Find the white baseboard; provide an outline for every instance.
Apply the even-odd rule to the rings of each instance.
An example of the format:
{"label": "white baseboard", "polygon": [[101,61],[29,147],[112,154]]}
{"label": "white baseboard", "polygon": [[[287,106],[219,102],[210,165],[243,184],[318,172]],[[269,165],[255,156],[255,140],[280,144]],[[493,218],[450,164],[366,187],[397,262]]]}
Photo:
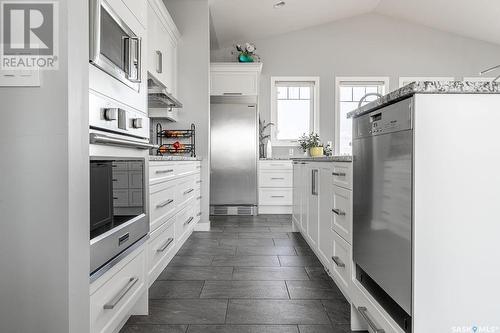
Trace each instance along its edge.
{"label": "white baseboard", "polygon": [[292,214],[292,206],[287,206],[289,205],[283,206],[265,206],[261,205],[259,206],[258,207],[258,214]]}
{"label": "white baseboard", "polygon": [[210,221],[209,220],[207,224],[207,222],[203,223],[199,223],[194,227],[194,231],[210,231],[210,227],[211,227]]}

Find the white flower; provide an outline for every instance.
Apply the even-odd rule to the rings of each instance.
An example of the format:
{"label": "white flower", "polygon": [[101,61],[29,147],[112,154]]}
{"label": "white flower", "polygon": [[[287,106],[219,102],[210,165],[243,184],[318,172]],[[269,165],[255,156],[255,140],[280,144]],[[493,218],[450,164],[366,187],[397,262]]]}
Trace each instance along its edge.
{"label": "white flower", "polygon": [[246,51],[250,52],[254,52],[255,50],[255,46],[249,43],[246,43],[245,48],[246,46]]}

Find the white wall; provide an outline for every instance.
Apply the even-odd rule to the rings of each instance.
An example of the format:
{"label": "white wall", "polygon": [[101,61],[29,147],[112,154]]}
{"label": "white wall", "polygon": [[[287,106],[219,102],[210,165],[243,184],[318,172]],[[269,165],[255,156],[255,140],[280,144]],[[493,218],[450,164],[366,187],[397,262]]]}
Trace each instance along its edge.
{"label": "white wall", "polygon": [[81,133],[88,133],[88,41],[87,14],[88,1],[84,0],[59,1],[59,26],[60,70],[42,72],[42,88],[0,88],[2,127],[0,134],[0,279],[0,332],[18,333],[35,332],[60,333],[89,332],[89,293],[88,154],[88,136]]}
{"label": "white wall", "polygon": [[193,122],[196,126],[196,150],[197,156],[202,158],[201,183],[201,193],[202,197],[201,208],[202,214],[200,224],[209,223],[210,144],[210,124],[209,73],[210,42],[209,33],[209,12],[207,0],[163,0],[181,34],[178,50],[178,97],[184,106],[179,112],[179,121],[175,123],[164,122],[164,127],[176,129],[187,129]]}
{"label": "white wall", "polygon": [[[440,31],[378,14],[369,14],[274,37],[255,41],[260,56],[264,64],[261,80],[260,101],[259,106],[262,118],[270,120],[270,76],[320,76],[320,124],[320,133],[323,141],[334,141],[334,108],[335,76],[389,76],[391,81],[391,89],[397,88],[399,76],[454,76],[460,79],[465,76],[474,76],[483,68],[496,64],[500,61],[500,45],[491,44]],[[212,50],[211,61],[235,61],[230,49]],[[288,148],[275,149],[281,154],[288,154]]]}

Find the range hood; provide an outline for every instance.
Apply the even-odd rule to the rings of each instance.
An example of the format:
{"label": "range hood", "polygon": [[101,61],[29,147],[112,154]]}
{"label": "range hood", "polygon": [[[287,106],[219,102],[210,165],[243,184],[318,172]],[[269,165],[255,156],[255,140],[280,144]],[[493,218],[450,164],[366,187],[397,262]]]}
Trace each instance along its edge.
{"label": "range hood", "polygon": [[149,77],[148,80],[148,108],[165,108],[170,109],[177,108],[181,108],[183,107],[182,103],[165,90],[167,89],[163,85],[153,78]]}

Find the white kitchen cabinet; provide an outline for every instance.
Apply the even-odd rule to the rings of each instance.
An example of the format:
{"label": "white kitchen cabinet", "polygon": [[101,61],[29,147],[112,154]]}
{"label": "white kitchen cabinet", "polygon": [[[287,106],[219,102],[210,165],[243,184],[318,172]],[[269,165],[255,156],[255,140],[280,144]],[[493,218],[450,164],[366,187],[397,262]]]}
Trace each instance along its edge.
{"label": "white kitchen cabinet", "polygon": [[301,185],[302,180],[301,176],[302,168],[302,163],[295,161],[293,164],[293,192],[292,215],[292,219],[295,224],[301,225],[301,209],[302,207],[301,202],[302,198]]}
{"label": "white kitchen cabinet", "polygon": [[177,94],[177,46],[180,38],[180,34],[173,20],[165,6],[161,0],[148,0],[148,30],[147,65],[148,73],[165,86],[166,90],[174,96]]}
{"label": "white kitchen cabinet", "polygon": [[318,236],[319,230],[319,166],[314,164],[310,164],[307,168],[308,172],[308,176],[310,180],[307,187],[308,189],[308,208],[307,212],[308,218],[307,217],[308,223],[307,232],[306,234],[311,246],[315,248],[317,247]]}
{"label": "white kitchen cabinet", "polygon": [[347,299],[351,299],[350,292],[351,277],[352,255],[352,249],[350,244],[349,244],[341,237],[335,232],[333,232],[332,243],[331,262],[332,260],[331,271],[336,282],[339,287],[344,294]]}
{"label": "white kitchen cabinet", "polygon": [[258,192],[259,196],[258,203],[259,214],[292,214],[293,194],[293,173],[292,162],[289,160],[260,160],[258,164]]}
{"label": "white kitchen cabinet", "polygon": [[210,95],[215,96],[257,96],[259,93],[259,79],[262,68],[262,63],[211,63],[210,88]]}
{"label": "white kitchen cabinet", "polygon": [[173,217],[168,220],[158,229],[151,233],[148,248],[148,267],[149,285],[150,287],[163,270],[165,266],[169,263],[174,256],[176,251],[175,224],[175,218]]}
{"label": "white kitchen cabinet", "polygon": [[330,267],[331,265],[332,241],[333,233],[331,226],[333,216],[332,213],[332,195],[333,197],[332,189],[333,185],[331,185],[332,179],[332,171],[333,169],[331,163],[323,163],[320,167],[319,181],[320,185],[319,194],[319,225],[318,248],[318,257],[325,267]]}
{"label": "white kitchen cabinet", "polygon": [[141,297],[147,299],[146,248],[145,243],[135,250],[90,285],[90,332],[95,333],[105,333],[118,331],[123,323],[133,311],[134,306]]}

